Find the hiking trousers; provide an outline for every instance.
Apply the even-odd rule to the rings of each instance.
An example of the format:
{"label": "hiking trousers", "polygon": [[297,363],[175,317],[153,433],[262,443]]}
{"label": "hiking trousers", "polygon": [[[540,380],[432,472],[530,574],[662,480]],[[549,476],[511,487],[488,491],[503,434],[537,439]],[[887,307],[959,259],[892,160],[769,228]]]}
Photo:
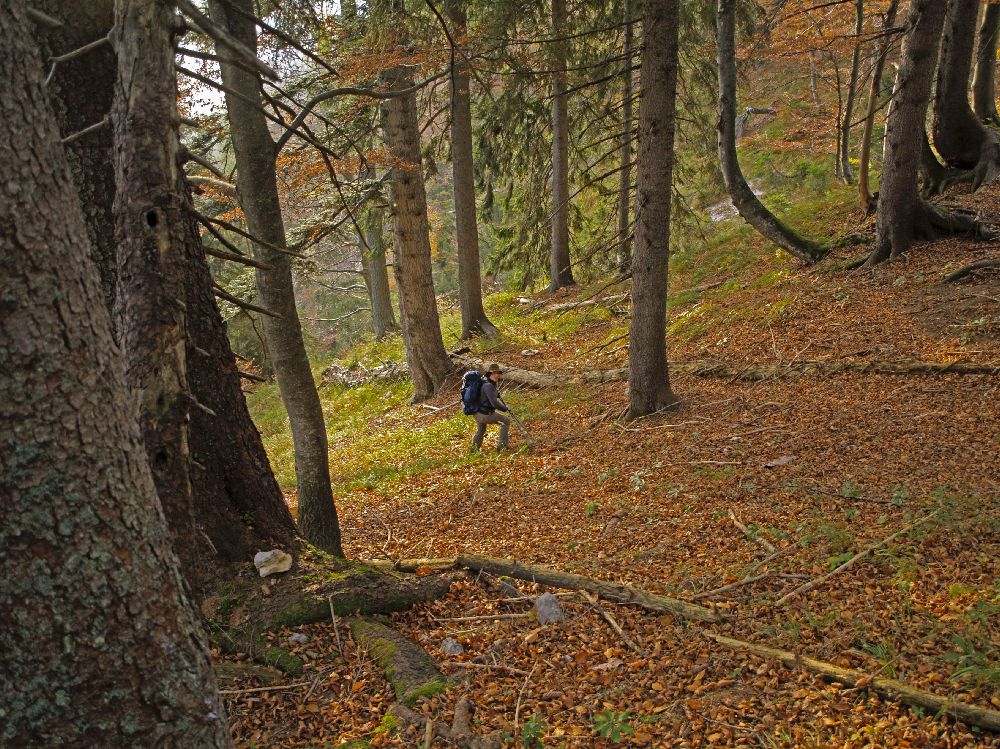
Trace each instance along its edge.
{"label": "hiking trousers", "polygon": [[480,413],[473,414],[477,425],[477,429],[472,442],[472,450],[475,451],[480,449],[482,445],[488,425],[493,424],[500,424],[499,445],[500,448],[506,448],[508,445],[509,432],[511,421],[509,416],[499,411],[488,414]]}

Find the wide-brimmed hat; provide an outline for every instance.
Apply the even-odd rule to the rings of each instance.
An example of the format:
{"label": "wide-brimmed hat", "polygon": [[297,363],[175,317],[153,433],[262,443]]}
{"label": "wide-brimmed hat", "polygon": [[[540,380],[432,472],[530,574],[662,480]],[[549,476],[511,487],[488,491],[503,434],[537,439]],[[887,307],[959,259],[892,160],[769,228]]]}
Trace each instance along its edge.
{"label": "wide-brimmed hat", "polygon": [[499,365],[499,364],[494,362],[489,365],[487,369],[487,374],[498,373],[496,374],[501,374],[503,371]]}

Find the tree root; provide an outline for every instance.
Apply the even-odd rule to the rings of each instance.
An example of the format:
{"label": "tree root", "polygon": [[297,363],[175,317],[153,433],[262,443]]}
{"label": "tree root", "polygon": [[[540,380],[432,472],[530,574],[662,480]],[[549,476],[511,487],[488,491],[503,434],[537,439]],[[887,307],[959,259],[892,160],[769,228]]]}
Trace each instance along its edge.
{"label": "tree root", "polygon": [[943,282],[955,282],[961,280],[982,270],[1000,270],[1000,258],[994,258],[977,261],[963,267],[951,273],[944,277]]}
{"label": "tree root", "polygon": [[498,731],[481,736],[471,735],[471,724],[472,706],[468,700],[462,699],[456,706],[454,722],[450,730],[447,726],[434,724],[428,729],[429,719],[402,704],[397,703],[390,708],[390,713],[400,725],[412,726],[425,735],[429,733],[432,738],[436,735],[463,749],[500,749],[503,744],[502,736]]}
{"label": "tree root", "polygon": [[449,685],[445,676],[441,673],[435,660],[423,649],[396,631],[382,624],[361,618],[349,621],[350,630],[355,641],[367,647],[370,657],[383,669],[387,680],[395,690],[397,700],[404,705],[411,706],[420,698],[433,696],[444,691]]}
{"label": "tree root", "polygon": [[943,697],[912,687],[898,680],[869,675],[859,671],[843,668],[793,652],[747,642],[703,631],[704,636],[728,648],[750,652],[762,657],[780,661],[789,668],[803,668],[828,680],[860,688],[868,688],[880,694],[921,708],[932,714],[943,713],[950,715],[969,725],[1000,732],[1000,712]]}

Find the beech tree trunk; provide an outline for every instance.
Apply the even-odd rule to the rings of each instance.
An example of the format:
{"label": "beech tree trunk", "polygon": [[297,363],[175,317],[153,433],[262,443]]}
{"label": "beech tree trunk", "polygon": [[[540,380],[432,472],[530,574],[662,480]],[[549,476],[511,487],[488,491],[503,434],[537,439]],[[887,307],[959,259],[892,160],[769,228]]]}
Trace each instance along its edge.
{"label": "beech tree trunk", "polygon": [[137,0],[117,0],[113,38],[118,65],[110,120],[114,135],[115,196],[113,209],[118,262],[115,313],[125,365],[127,382],[139,406],[140,427],[160,502],[173,534],[175,551],[185,563],[198,558],[189,468],[188,419],[193,402],[187,380],[185,288],[183,279],[185,231],[189,217],[183,194],[177,189],[181,176],[177,129],[173,29],[176,16],[168,5]]}
{"label": "beech tree trunk", "polygon": [[861,206],[867,216],[875,211],[875,200],[870,189],[870,163],[873,132],[882,88],[882,78],[890,44],[890,38],[886,35],[887,29],[893,26],[898,8],[899,0],[892,0],[883,18],[882,28],[883,34],[874,49],[874,58],[869,96],[859,158],[859,174],[858,183]]}
{"label": "beech tree trunk", "polygon": [[980,160],[988,131],[973,111],[969,103],[969,82],[979,5],[979,0],[948,0],[944,33],[941,45],[936,94],[933,107],[932,129],[934,144],[946,165],[966,169],[974,168]]}
{"label": "beech tree trunk", "polygon": [[[411,93],[383,100],[380,106],[381,124],[385,141],[393,159],[389,185],[393,225],[394,271],[400,305],[400,320],[414,389],[413,402],[420,402],[432,396],[451,370],[441,333],[432,274],[427,206],[422,166],[415,94]],[[400,90],[413,86],[412,78],[405,67],[396,67],[379,74],[385,90]]]}
{"label": "beech tree trunk", "polygon": [[635,250],[632,273],[632,313],[629,342],[629,418],[634,419],[676,404],[678,400],[670,388],[666,349],[666,307],[668,272],[678,48],[679,0],[647,0],[645,6],[640,74],[640,87],[643,94],[640,100],[637,164],[637,205]]}
{"label": "beech tree trunk", "polygon": [[371,205],[366,211],[362,226],[363,238],[361,250],[362,271],[369,297],[376,339],[382,340],[389,331],[397,327],[394,315],[389,285],[386,258],[384,228],[384,208],[380,205]]}
{"label": "beech tree trunk", "polygon": [[860,73],[861,51],[862,44],[861,40],[864,29],[864,0],[857,0],[856,7],[855,42],[853,53],[851,69],[849,77],[848,89],[840,131],[841,141],[840,145],[841,167],[841,174],[845,184],[853,184],[853,173],[850,163],[850,135]]}
{"label": "beech tree trunk", "polygon": [[1000,3],[990,3],[986,7],[979,31],[976,52],[976,62],[973,83],[973,105],[974,111],[981,121],[988,124],[1000,125],[1000,119],[996,107],[996,74],[998,34],[1000,36]]}
{"label": "beech tree trunk", "polygon": [[877,246],[867,262],[870,266],[906,251],[916,237],[933,235],[935,220],[944,216],[918,196],[917,173],[921,160],[921,152],[926,138],[924,125],[946,12],[946,5],[938,0],[913,0],[906,25],[909,30],[904,38],[900,64],[894,88],[894,102],[887,126],[884,161],[877,213]]}
{"label": "beech tree trunk", "polygon": [[[496,337],[500,334],[487,316],[483,307],[478,230],[476,208],[473,154],[470,82],[470,67],[465,51],[457,50],[453,54],[451,101],[452,114],[451,131],[456,237],[458,246],[459,294],[462,323],[461,339],[465,340],[480,335]],[[457,0],[448,2],[447,11],[454,25],[453,34],[460,38],[466,35],[467,16]]]}
{"label": "beech tree trunk", "polygon": [[[228,90],[225,97],[237,170],[237,185],[249,232],[264,243],[253,242],[255,257],[270,268],[256,270],[257,292],[262,305],[276,313],[278,317],[264,316],[262,322],[268,349],[291,427],[295,453],[298,505],[298,528],[309,542],[337,556],[343,556],[340,529],[330,483],[327,433],[321,405],[305,348],[297,310],[289,255],[271,248],[285,248],[287,244],[278,194],[275,170],[276,149],[264,114],[259,73],[248,70],[227,47],[217,45],[223,82]],[[254,11],[252,0],[211,0],[209,6],[213,19],[250,50],[257,51],[256,25],[248,18]]]}
{"label": "beech tree trunk", "polygon": [[552,202],[550,264],[550,292],[575,283],[570,262],[568,221],[569,215],[568,117],[567,86],[567,56],[566,41],[560,38],[564,35],[567,18],[566,0],[552,0],[551,6],[552,24],[552,37],[558,41],[552,42],[552,68],[557,71],[553,76],[552,119]]}
{"label": "beech tree trunk", "polygon": [[618,199],[618,255],[617,259],[620,273],[625,274],[631,271],[632,239],[630,208],[632,201],[632,189],[631,180],[633,113],[632,102],[634,91],[632,69],[633,35],[633,27],[631,23],[632,0],[625,0],[623,4],[623,12],[625,23],[623,51],[625,69],[623,75],[622,137],[619,163],[620,169]]}
{"label": "beech tree trunk", "polygon": [[810,263],[822,256],[819,246],[800,237],[772,214],[760,201],[749,186],[740,169],[736,147],[736,74],[735,51],[735,0],[718,0],[717,41],[720,114],[717,128],[720,164],[724,180],[733,204],[741,216],[763,236],[796,257]]}
{"label": "beech tree trunk", "polygon": [[[123,363],[113,339],[105,297],[89,253],[87,231],[56,124],[43,87],[43,71],[22,0],[0,3],[0,160],[18,179],[19,190],[5,190],[0,200],[0,422],[0,571],[5,583],[0,588],[0,639],[6,659],[0,674],[0,743],[4,746],[152,746],[181,749],[231,746],[203,631],[186,595],[139,433],[137,405],[126,389]],[[142,211],[134,228],[147,234]],[[123,2],[123,19],[133,11]]]}

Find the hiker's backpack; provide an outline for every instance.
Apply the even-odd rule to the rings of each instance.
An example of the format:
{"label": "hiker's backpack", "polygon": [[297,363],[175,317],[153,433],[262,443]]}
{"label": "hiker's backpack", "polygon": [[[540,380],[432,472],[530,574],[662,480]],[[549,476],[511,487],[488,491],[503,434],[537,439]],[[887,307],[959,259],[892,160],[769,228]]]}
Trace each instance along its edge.
{"label": "hiker's backpack", "polygon": [[473,370],[465,373],[462,380],[461,399],[463,406],[463,413],[466,415],[474,415],[480,411],[480,396],[483,379],[479,372]]}

